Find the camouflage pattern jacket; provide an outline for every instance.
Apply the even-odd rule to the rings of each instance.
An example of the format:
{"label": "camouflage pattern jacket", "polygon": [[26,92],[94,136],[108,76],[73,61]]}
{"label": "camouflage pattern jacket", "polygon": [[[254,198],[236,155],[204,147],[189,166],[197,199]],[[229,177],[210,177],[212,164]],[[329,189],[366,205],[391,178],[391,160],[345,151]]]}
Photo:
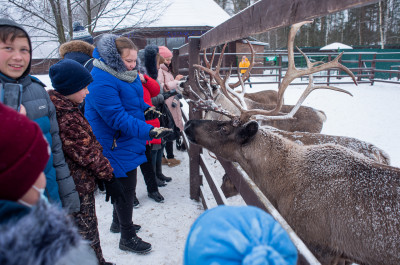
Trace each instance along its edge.
{"label": "camouflage pattern jacket", "polygon": [[95,179],[111,180],[113,170],[107,158],[103,156],[103,149],[93,133],[89,123],[84,116],[78,109],[78,104],[74,103],[64,96],[54,90],[49,90],[48,92],[52,101],[56,108],[57,118],[59,126],[59,133],[66,161],[68,165],[76,185],[76,189],[80,195],[94,192],[96,184]]}

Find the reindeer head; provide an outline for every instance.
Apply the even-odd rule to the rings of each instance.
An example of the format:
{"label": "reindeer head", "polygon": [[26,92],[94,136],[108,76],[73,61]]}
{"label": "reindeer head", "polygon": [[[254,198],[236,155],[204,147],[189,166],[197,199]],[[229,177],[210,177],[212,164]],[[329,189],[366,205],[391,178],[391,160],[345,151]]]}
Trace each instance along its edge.
{"label": "reindeer head", "polygon": [[218,155],[227,159],[227,154],[234,152],[236,150],[240,149],[240,146],[245,145],[252,140],[258,131],[259,127],[257,121],[251,121],[240,126],[235,125],[230,121],[221,121],[199,120],[190,120],[186,123],[184,131],[188,138],[192,143],[200,145],[204,147]]}

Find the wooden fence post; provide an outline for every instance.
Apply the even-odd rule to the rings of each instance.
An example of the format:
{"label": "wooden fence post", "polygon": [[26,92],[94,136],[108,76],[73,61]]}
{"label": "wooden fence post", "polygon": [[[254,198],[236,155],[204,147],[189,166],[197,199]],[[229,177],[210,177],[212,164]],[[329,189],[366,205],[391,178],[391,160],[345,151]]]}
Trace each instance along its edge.
{"label": "wooden fence post", "polygon": [[177,75],[179,74],[179,48],[173,48],[173,52],[172,65],[174,74]]}
{"label": "wooden fence post", "polygon": [[282,56],[280,53],[278,56],[278,67],[279,65],[278,74],[279,72],[278,81],[278,87],[280,86],[282,77]]}
{"label": "wooden fence post", "polygon": [[372,77],[371,79],[370,77],[371,83],[372,86],[374,83],[375,76],[376,60],[377,53],[374,53],[372,62],[371,63],[372,73],[371,71]]}
{"label": "wooden fence post", "polygon": [[[201,147],[197,145],[191,144],[189,150],[190,162],[189,160],[190,169],[190,198],[199,201],[200,197],[200,187],[202,184],[202,177],[200,174],[200,155],[202,151]],[[189,79],[190,85],[193,89],[197,86],[194,75],[194,64],[200,64],[200,55],[199,57],[200,49],[200,37],[189,37]],[[192,111],[193,107],[192,102],[189,105],[189,119],[201,119],[202,115],[200,111],[194,112]]]}
{"label": "wooden fence post", "polygon": [[[362,62],[361,58],[362,60],[362,56],[363,55],[359,54],[358,59],[358,68],[359,68],[357,72],[358,75],[360,75],[362,74],[362,69],[361,71],[362,66]],[[357,81],[361,81],[361,77],[359,76],[357,77]]]}
{"label": "wooden fence post", "polygon": [[[329,87],[330,83],[330,75],[331,71],[329,68],[327,71],[327,84]],[[329,54],[328,57],[328,62],[331,61],[331,56],[333,55]]]}

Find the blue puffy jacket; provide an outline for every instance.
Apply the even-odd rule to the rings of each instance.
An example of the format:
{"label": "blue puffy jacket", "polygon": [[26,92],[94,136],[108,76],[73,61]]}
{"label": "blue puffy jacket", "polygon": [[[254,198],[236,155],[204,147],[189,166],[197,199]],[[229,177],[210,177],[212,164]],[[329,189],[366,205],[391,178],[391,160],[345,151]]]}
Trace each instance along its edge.
{"label": "blue puffy jacket", "polygon": [[115,35],[105,34],[98,42],[97,47],[92,54],[95,59],[93,70],[91,71],[94,81],[88,86],[89,92],[86,98],[85,115],[90,124],[97,139],[102,146],[104,156],[108,158],[114,170],[115,177],[127,177],[126,173],[135,169],[141,164],[147,161],[145,154],[146,145],[146,141],[151,139],[148,132],[154,127],[145,122],[144,111],[151,106],[145,103],[143,99],[143,86],[138,75],[133,81],[123,81],[110,72],[101,69],[95,64],[103,63],[108,67],[110,67],[117,73],[123,74],[127,72],[122,60],[115,47]]}

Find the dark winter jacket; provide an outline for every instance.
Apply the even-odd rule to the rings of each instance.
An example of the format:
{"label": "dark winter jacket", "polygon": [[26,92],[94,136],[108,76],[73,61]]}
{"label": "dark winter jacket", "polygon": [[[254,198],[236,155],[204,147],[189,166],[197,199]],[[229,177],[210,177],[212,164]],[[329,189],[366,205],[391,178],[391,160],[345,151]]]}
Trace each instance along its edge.
{"label": "dark winter jacket", "polygon": [[74,60],[78,62],[82,65],[86,67],[90,73],[93,67],[93,59],[92,55],[94,48],[94,46],[84,41],[78,40],[72,40],[61,45],[59,49],[59,53],[62,59],[66,58]]}
{"label": "dark winter jacket", "polygon": [[90,93],[86,97],[85,115],[90,124],[97,139],[103,147],[103,155],[108,158],[114,170],[115,177],[127,177],[126,173],[135,169],[141,164],[147,161],[145,154],[147,140],[151,140],[149,133],[153,127],[145,122],[144,111],[150,106],[143,101],[143,88],[139,77],[136,71],[127,71],[122,59],[117,50],[115,44],[116,35],[105,34],[98,42],[93,54],[95,59],[93,69],[91,73],[94,80],[88,87]]}
{"label": "dark winter jacket", "polygon": [[[58,127],[55,109],[45,89],[45,85],[36,78],[29,75],[31,62],[27,69],[19,79],[15,80],[0,73],[0,80],[4,83],[18,83],[23,85],[22,104],[25,106],[28,118],[37,122],[40,126],[51,147],[52,154],[45,169],[45,173],[47,182],[46,189],[46,195],[54,202],[62,202],[63,207],[69,208],[71,212],[79,211],[79,199],[78,194],[75,189],[75,185],[65,161],[58,132]],[[23,30],[25,30],[17,24],[11,23],[8,25],[17,27]],[[0,25],[5,25],[5,20],[0,19]],[[30,40],[28,37],[29,44],[31,48]]]}
{"label": "dark winter jacket", "polygon": [[57,118],[60,129],[60,136],[66,161],[69,167],[76,185],[76,189],[81,196],[95,191],[95,178],[109,180],[111,180],[113,170],[107,158],[104,157],[102,153],[103,148],[96,139],[88,122],[82,113],[78,110],[78,104],[74,103],[53,89],[48,92],[52,101],[56,108],[57,112]]}
{"label": "dark winter jacket", "polygon": [[0,200],[0,264],[15,265],[39,265],[48,264],[57,265],[78,264],[93,265],[98,264],[94,252],[90,247],[88,243],[81,238],[73,224],[72,220],[67,216],[65,212],[54,206],[39,202],[36,207],[30,208],[21,205],[15,202]]}

